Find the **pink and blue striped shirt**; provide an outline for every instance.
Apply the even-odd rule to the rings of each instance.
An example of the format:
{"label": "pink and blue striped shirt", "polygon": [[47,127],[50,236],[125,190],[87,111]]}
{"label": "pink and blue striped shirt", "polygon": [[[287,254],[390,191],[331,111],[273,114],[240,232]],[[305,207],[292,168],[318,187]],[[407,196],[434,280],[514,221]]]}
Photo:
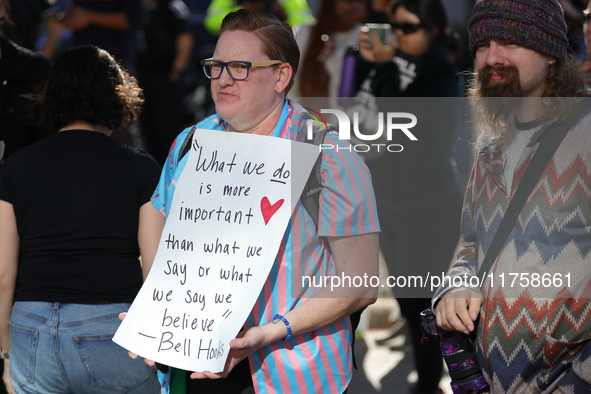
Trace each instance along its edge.
{"label": "pink and blue striped shirt", "polygon": [[[275,262],[247,321],[246,326],[262,325],[271,321],[276,313],[284,314],[301,304],[319,289],[313,285],[305,289],[301,287],[302,275],[316,278],[318,284],[323,276],[336,275],[333,258],[322,237],[336,237],[366,234],[379,231],[376,206],[369,170],[347,142],[339,140],[336,132],[326,134],[325,142],[336,147],[330,150],[323,150],[321,163],[322,189],[320,200],[320,211],[317,229],[301,202],[297,204],[285,233]],[[351,337],[352,333],[349,317],[317,330],[293,336],[289,341],[279,341],[263,348],[249,357],[254,386],[257,393],[342,393],[350,382],[352,371]],[[174,193],[176,181],[179,177],[187,160],[185,155],[178,163],[179,149],[191,129],[186,129],[176,137],[161,175],[160,182],[152,198],[153,205],[166,215]],[[286,99],[285,107],[274,134],[276,137],[295,140],[299,131],[309,116],[305,109],[295,102]],[[227,125],[219,116],[215,115],[197,124],[197,128],[224,130]]]}

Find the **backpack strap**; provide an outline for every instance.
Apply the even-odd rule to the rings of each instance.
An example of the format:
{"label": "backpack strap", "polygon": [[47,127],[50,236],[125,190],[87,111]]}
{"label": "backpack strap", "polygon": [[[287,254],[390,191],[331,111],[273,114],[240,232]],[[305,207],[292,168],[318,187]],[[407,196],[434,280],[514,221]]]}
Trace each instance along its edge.
{"label": "backpack strap", "polygon": [[[488,275],[497,259],[517,220],[520,213],[526,202],[565,136],[585,112],[589,111],[590,107],[590,103],[589,99],[582,99],[576,105],[573,114],[568,118],[562,121],[558,121],[548,127],[542,138],[540,143],[524,174],[493,238],[481,265],[478,274]],[[479,285],[482,288],[484,281]]]}
{"label": "backpack strap", "polygon": [[189,132],[183,142],[180,150],[179,151],[178,159],[177,162],[181,162],[180,161],[189,151],[191,147],[191,144],[194,133],[196,129],[197,125],[194,125]]}
{"label": "backpack strap", "polygon": [[[300,198],[309,215],[313,221],[316,228],[318,230],[319,218],[319,201],[322,190],[321,163],[321,159],[322,155],[320,153],[314,165],[302,192]],[[328,129],[314,122],[313,127],[313,134],[311,139],[307,139],[307,133],[302,129],[298,135],[297,141],[312,144],[318,146],[323,143],[325,137],[328,132],[336,129],[333,125],[329,125]],[[326,246],[330,249],[327,238],[323,236]]]}

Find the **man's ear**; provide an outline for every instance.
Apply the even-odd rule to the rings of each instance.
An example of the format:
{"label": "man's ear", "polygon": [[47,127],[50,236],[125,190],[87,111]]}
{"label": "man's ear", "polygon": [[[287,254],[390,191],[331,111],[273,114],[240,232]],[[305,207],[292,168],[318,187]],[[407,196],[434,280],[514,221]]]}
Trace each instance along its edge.
{"label": "man's ear", "polygon": [[549,64],[550,66],[556,63],[556,59],[552,57],[549,57]]}
{"label": "man's ear", "polygon": [[276,85],[276,93],[283,93],[289,84],[291,80],[293,74],[293,70],[290,64],[286,62],[278,66],[278,69]]}

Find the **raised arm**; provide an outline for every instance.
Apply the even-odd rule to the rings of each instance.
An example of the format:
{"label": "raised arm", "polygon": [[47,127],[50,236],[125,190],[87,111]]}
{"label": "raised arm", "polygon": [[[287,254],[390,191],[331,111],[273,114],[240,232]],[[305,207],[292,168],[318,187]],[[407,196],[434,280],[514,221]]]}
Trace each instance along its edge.
{"label": "raised arm", "polygon": [[[18,267],[18,259],[20,239],[18,234],[15,215],[13,205],[0,199],[0,343],[3,351],[9,351],[10,345],[10,333],[9,324],[14,297]],[[5,360],[3,379],[9,393],[13,393],[14,391],[11,385],[9,373],[9,360]]]}

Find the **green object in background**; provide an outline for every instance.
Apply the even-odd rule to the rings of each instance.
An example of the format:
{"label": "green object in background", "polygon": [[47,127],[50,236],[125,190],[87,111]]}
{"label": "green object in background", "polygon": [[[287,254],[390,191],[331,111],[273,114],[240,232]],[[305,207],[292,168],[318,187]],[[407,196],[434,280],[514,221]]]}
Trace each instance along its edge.
{"label": "green object in background", "polygon": [[187,390],[187,371],[181,369],[173,368],[171,372],[170,394],[186,394]]}

